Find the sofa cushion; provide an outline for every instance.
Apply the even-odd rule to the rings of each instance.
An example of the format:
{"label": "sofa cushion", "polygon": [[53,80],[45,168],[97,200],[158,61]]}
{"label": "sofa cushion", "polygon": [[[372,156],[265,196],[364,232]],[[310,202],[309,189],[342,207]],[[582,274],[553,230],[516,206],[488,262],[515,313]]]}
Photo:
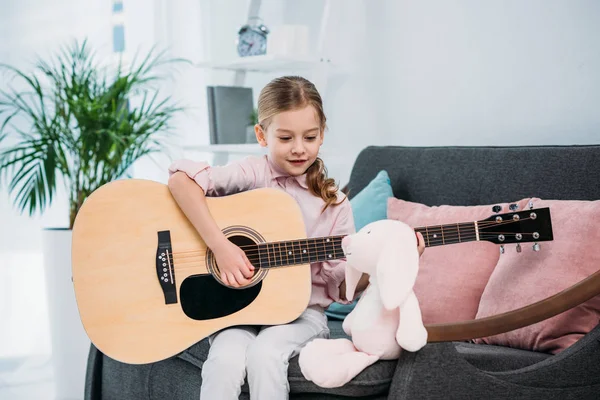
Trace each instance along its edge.
{"label": "sofa cushion", "polygon": [[[477,318],[481,318],[516,309],[550,297],[584,279],[600,269],[600,201],[563,201],[534,199],[535,208],[550,207],[554,240],[540,243],[542,249],[538,252],[532,251],[530,246],[524,247],[522,252],[508,251],[500,259],[483,292]],[[582,304],[554,317],[526,327],[491,337],[476,340],[476,342],[501,345],[542,352],[558,353],[571,345],[593,329],[600,319],[600,295]]]}
{"label": "sofa cushion", "polygon": [[[394,373],[397,362],[397,360],[393,360],[385,361],[381,360],[365,369],[350,382],[341,388],[327,389],[319,387],[312,382],[307,381],[302,374],[298,362],[297,356],[290,360],[288,372],[288,379],[290,383],[290,391],[293,393],[325,393],[338,395],[355,397],[362,396],[373,396],[387,393],[389,389]],[[204,339],[179,354],[178,358],[186,361],[200,369],[208,356],[209,344],[207,339]],[[330,331],[331,338],[349,338],[344,332],[342,326],[342,321],[336,320],[330,320],[328,324]],[[246,381],[242,388],[242,392],[248,392],[248,386]]]}
{"label": "sofa cushion", "polygon": [[381,170],[370,183],[350,200],[356,229],[357,231],[369,223],[379,220],[385,219],[387,215],[387,203],[389,198],[394,196],[393,195],[390,179],[386,170]]}
{"label": "sofa cushion", "polygon": [[[414,290],[422,310],[423,321],[427,324],[471,320],[476,316],[481,296],[489,278],[499,258],[499,247],[490,242],[482,241],[430,247],[426,249],[420,259],[418,275]],[[429,207],[425,205],[394,198],[389,198],[388,203],[388,218],[402,221],[412,227],[418,227],[474,221],[484,219],[493,214],[492,205],[466,206],[452,206],[446,205]],[[516,202],[520,210],[527,205],[529,197]],[[502,212],[509,212],[509,203],[500,204]]]}

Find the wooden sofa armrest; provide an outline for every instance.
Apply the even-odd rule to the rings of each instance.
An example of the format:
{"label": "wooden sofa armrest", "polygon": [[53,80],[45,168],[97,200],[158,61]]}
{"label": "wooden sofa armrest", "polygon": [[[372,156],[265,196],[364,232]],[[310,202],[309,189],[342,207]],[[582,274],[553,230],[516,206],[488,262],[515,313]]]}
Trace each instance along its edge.
{"label": "wooden sofa armrest", "polygon": [[600,294],[600,269],[587,278],[552,296],[540,301],[509,312],[474,320],[454,323],[430,324],[425,326],[428,332],[428,342],[460,341],[491,336],[517,329],[545,320],[579,305],[584,302]]}

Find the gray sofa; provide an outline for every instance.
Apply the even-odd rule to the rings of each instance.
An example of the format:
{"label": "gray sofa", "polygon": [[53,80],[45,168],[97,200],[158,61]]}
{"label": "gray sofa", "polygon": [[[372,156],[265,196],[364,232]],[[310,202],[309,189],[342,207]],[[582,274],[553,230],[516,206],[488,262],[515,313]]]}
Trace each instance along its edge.
{"label": "gray sofa", "polygon": [[[290,362],[289,377],[292,399],[340,399],[345,398],[378,399],[600,399],[600,325],[582,339],[559,355],[553,355],[501,347],[460,342],[430,343],[417,353],[404,353],[398,361],[379,361],[364,371],[345,387],[328,390],[320,388],[303,379],[296,358]],[[590,200],[600,199],[600,146],[470,147],[388,147],[366,147],[359,155],[353,167],[348,188],[351,197],[365,187],[381,168],[387,170],[391,179],[395,197],[431,205],[472,205],[498,203],[531,196],[544,198]],[[199,399],[201,369],[208,350],[207,341],[203,340],[177,356],[154,364],[136,366],[119,363],[105,356],[92,346],[89,354],[85,398],[89,400],[128,400]],[[340,321],[330,320],[331,337],[344,336]],[[240,398],[248,399],[246,384]]]}

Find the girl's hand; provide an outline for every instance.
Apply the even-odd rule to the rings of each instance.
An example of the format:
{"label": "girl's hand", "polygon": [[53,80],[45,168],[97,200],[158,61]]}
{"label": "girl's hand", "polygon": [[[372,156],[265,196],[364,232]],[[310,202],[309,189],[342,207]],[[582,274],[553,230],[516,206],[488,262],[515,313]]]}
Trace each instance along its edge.
{"label": "girl's hand", "polygon": [[233,243],[226,239],[218,245],[212,248],[219,269],[221,273],[221,280],[227,285],[234,287],[246,286],[250,282],[249,279],[254,275],[254,267],[250,262],[242,249]]}
{"label": "girl's hand", "polygon": [[415,232],[417,237],[418,243],[418,247],[419,255],[420,257],[423,253],[425,249],[425,242],[423,237],[421,233],[417,232]]}

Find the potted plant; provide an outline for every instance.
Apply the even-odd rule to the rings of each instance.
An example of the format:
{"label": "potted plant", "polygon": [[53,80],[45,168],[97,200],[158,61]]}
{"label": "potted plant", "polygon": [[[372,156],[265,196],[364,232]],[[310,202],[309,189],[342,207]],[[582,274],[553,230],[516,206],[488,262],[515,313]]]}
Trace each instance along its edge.
{"label": "potted plant", "polygon": [[57,229],[45,229],[43,237],[44,264],[47,285],[53,360],[58,398],[82,397],[89,344],[78,315],[71,279],[71,232],[78,210],[93,191],[112,180],[129,177],[129,171],[135,161],[154,152],[164,151],[164,143],[170,132],[172,117],[182,109],[172,103],[170,98],[159,99],[157,86],[163,77],[159,74],[167,64],[183,60],[165,59],[165,53],[152,50],[137,64],[135,60],[128,69],[120,63],[111,70],[110,66],[101,67],[87,43],[83,41],[63,47],[49,62],[39,58],[31,72],[0,64],[0,72],[10,75],[12,79],[9,84],[0,88],[0,184],[8,188],[18,209],[31,215],[42,213],[52,202],[59,186],[64,186],[69,198],[68,225]]}

